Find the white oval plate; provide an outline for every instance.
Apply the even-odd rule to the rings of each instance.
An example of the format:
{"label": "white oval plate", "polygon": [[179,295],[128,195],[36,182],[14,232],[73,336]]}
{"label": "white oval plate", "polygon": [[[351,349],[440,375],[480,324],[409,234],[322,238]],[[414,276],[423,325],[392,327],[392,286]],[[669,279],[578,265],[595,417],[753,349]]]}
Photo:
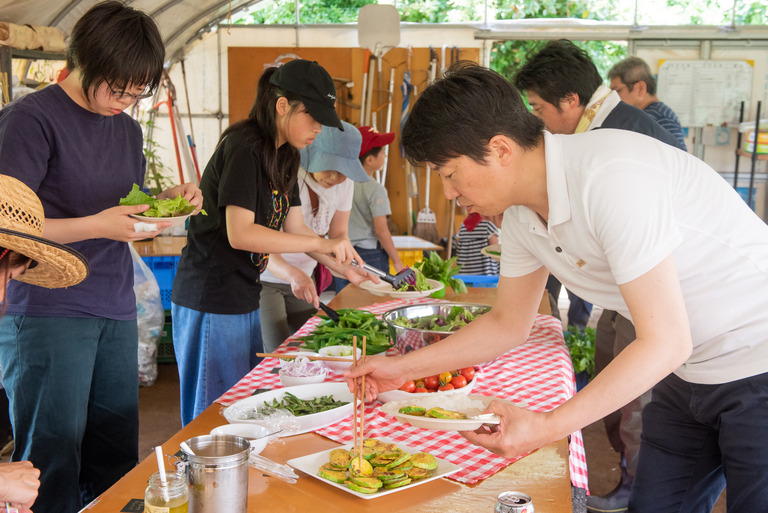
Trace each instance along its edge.
{"label": "white oval plate", "polygon": [[295,417],[298,423],[298,429],[284,436],[290,436],[310,432],[327,426],[352,415],[353,411],[353,395],[349,390],[346,383],[334,382],[294,386],[276,389],[258,394],[241,400],[225,408],[222,413],[229,423],[245,423],[262,425],[269,428],[266,421],[235,416],[244,408],[251,408],[255,409],[262,406],[267,402],[272,402],[274,398],[280,401],[288,391],[300,399],[310,399],[330,395],[336,400],[347,401],[347,404],[333,409],[313,414]]}
{"label": "white oval plate", "polygon": [[461,400],[464,396],[440,397],[435,394],[412,394],[418,397],[388,402],[381,407],[382,411],[393,416],[399,421],[420,428],[447,431],[469,431],[477,429],[484,424],[490,423],[486,420],[478,419],[441,419],[429,417],[404,414],[397,412],[401,407],[411,405],[429,408],[438,406],[448,410],[461,412],[471,416],[480,415],[490,402],[496,398],[490,396],[474,395],[465,396],[469,399],[482,402],[482,408],[469,408],[458,406],[452,406],[452,402]]}
{"label": "white oval plate", "polygon": [[391,401],[407,400],[414,397],[419,398],[423,395],[435,396],[468,395],[478,380],[479,374],[477,371],[472,381],[468,382],[467,385],[459,389],[426,393],[411,393],[400,390],[392,390],[378,394],[377,399],[383,403],[387,403]]}
{"label": "white oval plate", "polygon": [[181,224],[188,218],[192,215],[191,213],[186,215],[171,217],[150,217],[144,216],[137,214],[130,214],[131,217],[147,224],[153,224],[170,222],[172,227]]}
{"label": "white oval plate", "polygon": [[370,281],[365,281],[360,284],[360,288],[379,296],[384,296],[388,295],[394,298],[417,298],[426,297],[442,289],[444,286],[440,281],[431,279],[426,279],[430,286],[429,290],[407,292],[395,291],[391,285],[383,281],[378,284],[376,284]]}
{"label": "white oval plate", "polygon": [[501,255],[491,254],[487,251],[501,252],[501,244],[492,244],[481,249],[481,253],[486,256],[496,261],[500,261]]}
{"label": "white oval plate", "polygon": [[[436,458],[438,465],[436,469],[432,471],[430,477],[413,481],[407,485],[398,488],[388,489],[381,489],[375,493],[367,494],[355,491],[343,484],[335,483],[321,477],[317,474],[319,468],[329,461],[329,455],[333,448],[306,456],[288,460],[287,464],[320,481],[363,499],[372,499],[411,488],[453,474],[462,468],[441,458]],[[409,447],[404,444],[382,437],[380,440],[386,443],[395,443],[397,447],[410,454],[421,452],[417,449]],[[335,448],[351,449],[353,444],[349,443]]]}

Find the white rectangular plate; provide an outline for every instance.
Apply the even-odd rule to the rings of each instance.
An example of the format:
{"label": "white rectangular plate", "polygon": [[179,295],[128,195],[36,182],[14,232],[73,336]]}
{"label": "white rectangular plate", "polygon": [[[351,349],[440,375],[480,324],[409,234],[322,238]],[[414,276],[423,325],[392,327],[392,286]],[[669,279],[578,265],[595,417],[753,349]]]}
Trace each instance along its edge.
{"label": "white rectangular plate", "polygon": [[[354,495],[363,499],[372,499],[407,489],[444,477],[448,476],[460,470],[459,466],[442,459],[436,457],[438,464],[437,469],[433,470],[431,477],[413,481],[409,484],[398,488],[390,489],[383,489],[373,494],[367,494],[355,491],[342,484],[333,482],[323,478],[318,475],[318,471],[320,467],[329,461],[329,454],[333,449],[328,450],[301,457],[292,459],[287,461],[287,464],[326,484],[337,488],[343,491]],[[379,438],[379,440],[388,443],[395,443],[401,449],[411,454],[415,454],[421,451],[386,438]],[[354,445],[350,443],[335,448],[340,448],[351,449]]]}

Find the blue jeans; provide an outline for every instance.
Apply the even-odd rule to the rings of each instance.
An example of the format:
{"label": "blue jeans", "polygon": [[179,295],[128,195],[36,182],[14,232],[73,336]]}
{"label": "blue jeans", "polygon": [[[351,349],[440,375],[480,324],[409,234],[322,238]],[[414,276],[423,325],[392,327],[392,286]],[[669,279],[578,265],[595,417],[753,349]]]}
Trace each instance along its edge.
{"label": "blue jeans", "polygon": [[715,386],[689,383],[672,374],[653,388],[651,401],[643,411],[642,441],[636,474],[628,511],[639,513],[709,513],[727,483],[727,513],[752,513],[768,511],[768,445],[765,440],[768,429],[768,373]]}
{"label": "blue jeans", "polygon": [[74,513],[113,484],[138,463],[138,335],[136,321],[121,321],[99,318],[77,318],[14,316],[8,315],[0,321],[0,366],[3,372],[3,384],[8,394],[15,439],[14,461],[30,460],[41,472],[39,495],[32,509],[41,512]]}
{"label": "blue jeans", "polygon": [[[376,268],[384,272],[389,273],[389,258],[386,252],[382,249],[380,247],[376,249],[366,249],[355,246],[355,249],[366,264]],[[350,283],[349,281],[338,277],[334,277],[334,284],[336,292],[339,293],[344,287]]]}
{"label": "blue jeans", "polygon": [[[577,296],[567,289],[566,290],[570,302],[568,311],[567,326],[575,326],[583,332],[589,321],[593,305]],[[551,293],[557,303],[562,286],[558,279],[550,274],[546,286],[547,291]]]}
{"label": "blue jeans", "polygon": [[180,377],[181,419],[183,427],[226,392],[259,363],[261,358],[256,357],[256,353],[262,351],[262,338],[258,310],[247,314],[235,315],[214,314],[197,311],[172,303],[173,343]]}

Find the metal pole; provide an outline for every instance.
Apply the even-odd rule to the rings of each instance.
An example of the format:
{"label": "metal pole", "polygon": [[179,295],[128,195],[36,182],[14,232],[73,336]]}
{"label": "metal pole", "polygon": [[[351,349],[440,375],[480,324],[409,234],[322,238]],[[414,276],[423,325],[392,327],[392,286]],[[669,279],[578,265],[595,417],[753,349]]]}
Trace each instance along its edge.
{"label": "metal pole", "polygon": [[[734,189],[738,190],[738,172],[739,168],[740,156],[738,152],[741,147],[741,142],[742,134],[739,128],[737,131],[736,156],[734,172],[734,181],[733,183]],[[740,105],[739,126],[743,120],[745,103],[744,101],[741,101]]]}
{"label": "metal pole", "polygon": [[757,162],[760,121],[761,109],[761,101],[757,101],[757,106],[754,137],[754,145],[751,157],[751,166],[749,187],[748,194],[748,206],[752,209],[753,186],[754,186],[755,169]]}

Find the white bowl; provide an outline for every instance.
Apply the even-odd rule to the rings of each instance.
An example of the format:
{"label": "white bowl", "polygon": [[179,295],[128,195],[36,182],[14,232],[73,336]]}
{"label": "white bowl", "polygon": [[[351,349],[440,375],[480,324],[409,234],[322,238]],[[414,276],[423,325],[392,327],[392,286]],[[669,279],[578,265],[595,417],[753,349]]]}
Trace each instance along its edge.
{"label": "white bowl", "polygon": [[[342,356],[341,352],[352,352],[353,347],[344,345],[336,345],[334,346],[328,346],[320,348],[318,352],[322,356],[343,358],[348,361],[341,362],[331,361],[323,361],[323,364],[332,370],[338,373],[342,373],[352,366],[354,359],[352,353],[348,356]],[[357,358],[360,359],[362,355],[362,349],[358,345],[357,352]]]}
{"label": "white bowl", "polygon": [[278,373],[282,383],[286,387],[321,383],[326,380],[327,372],[323,368],[323,372],[317,375],[300,377],[295,377],[284,375],[282,368]]}
{"label": "white bowl", "polygon": [[251,454],[259,454],[267,445],[269,437],[264,436],[269,434],[269,430],[261,425],[241,423],[235,423],[233,424],[227,424],[217,427],[210,431],[210,435],[235,435],[249,440],[251,447]]}

